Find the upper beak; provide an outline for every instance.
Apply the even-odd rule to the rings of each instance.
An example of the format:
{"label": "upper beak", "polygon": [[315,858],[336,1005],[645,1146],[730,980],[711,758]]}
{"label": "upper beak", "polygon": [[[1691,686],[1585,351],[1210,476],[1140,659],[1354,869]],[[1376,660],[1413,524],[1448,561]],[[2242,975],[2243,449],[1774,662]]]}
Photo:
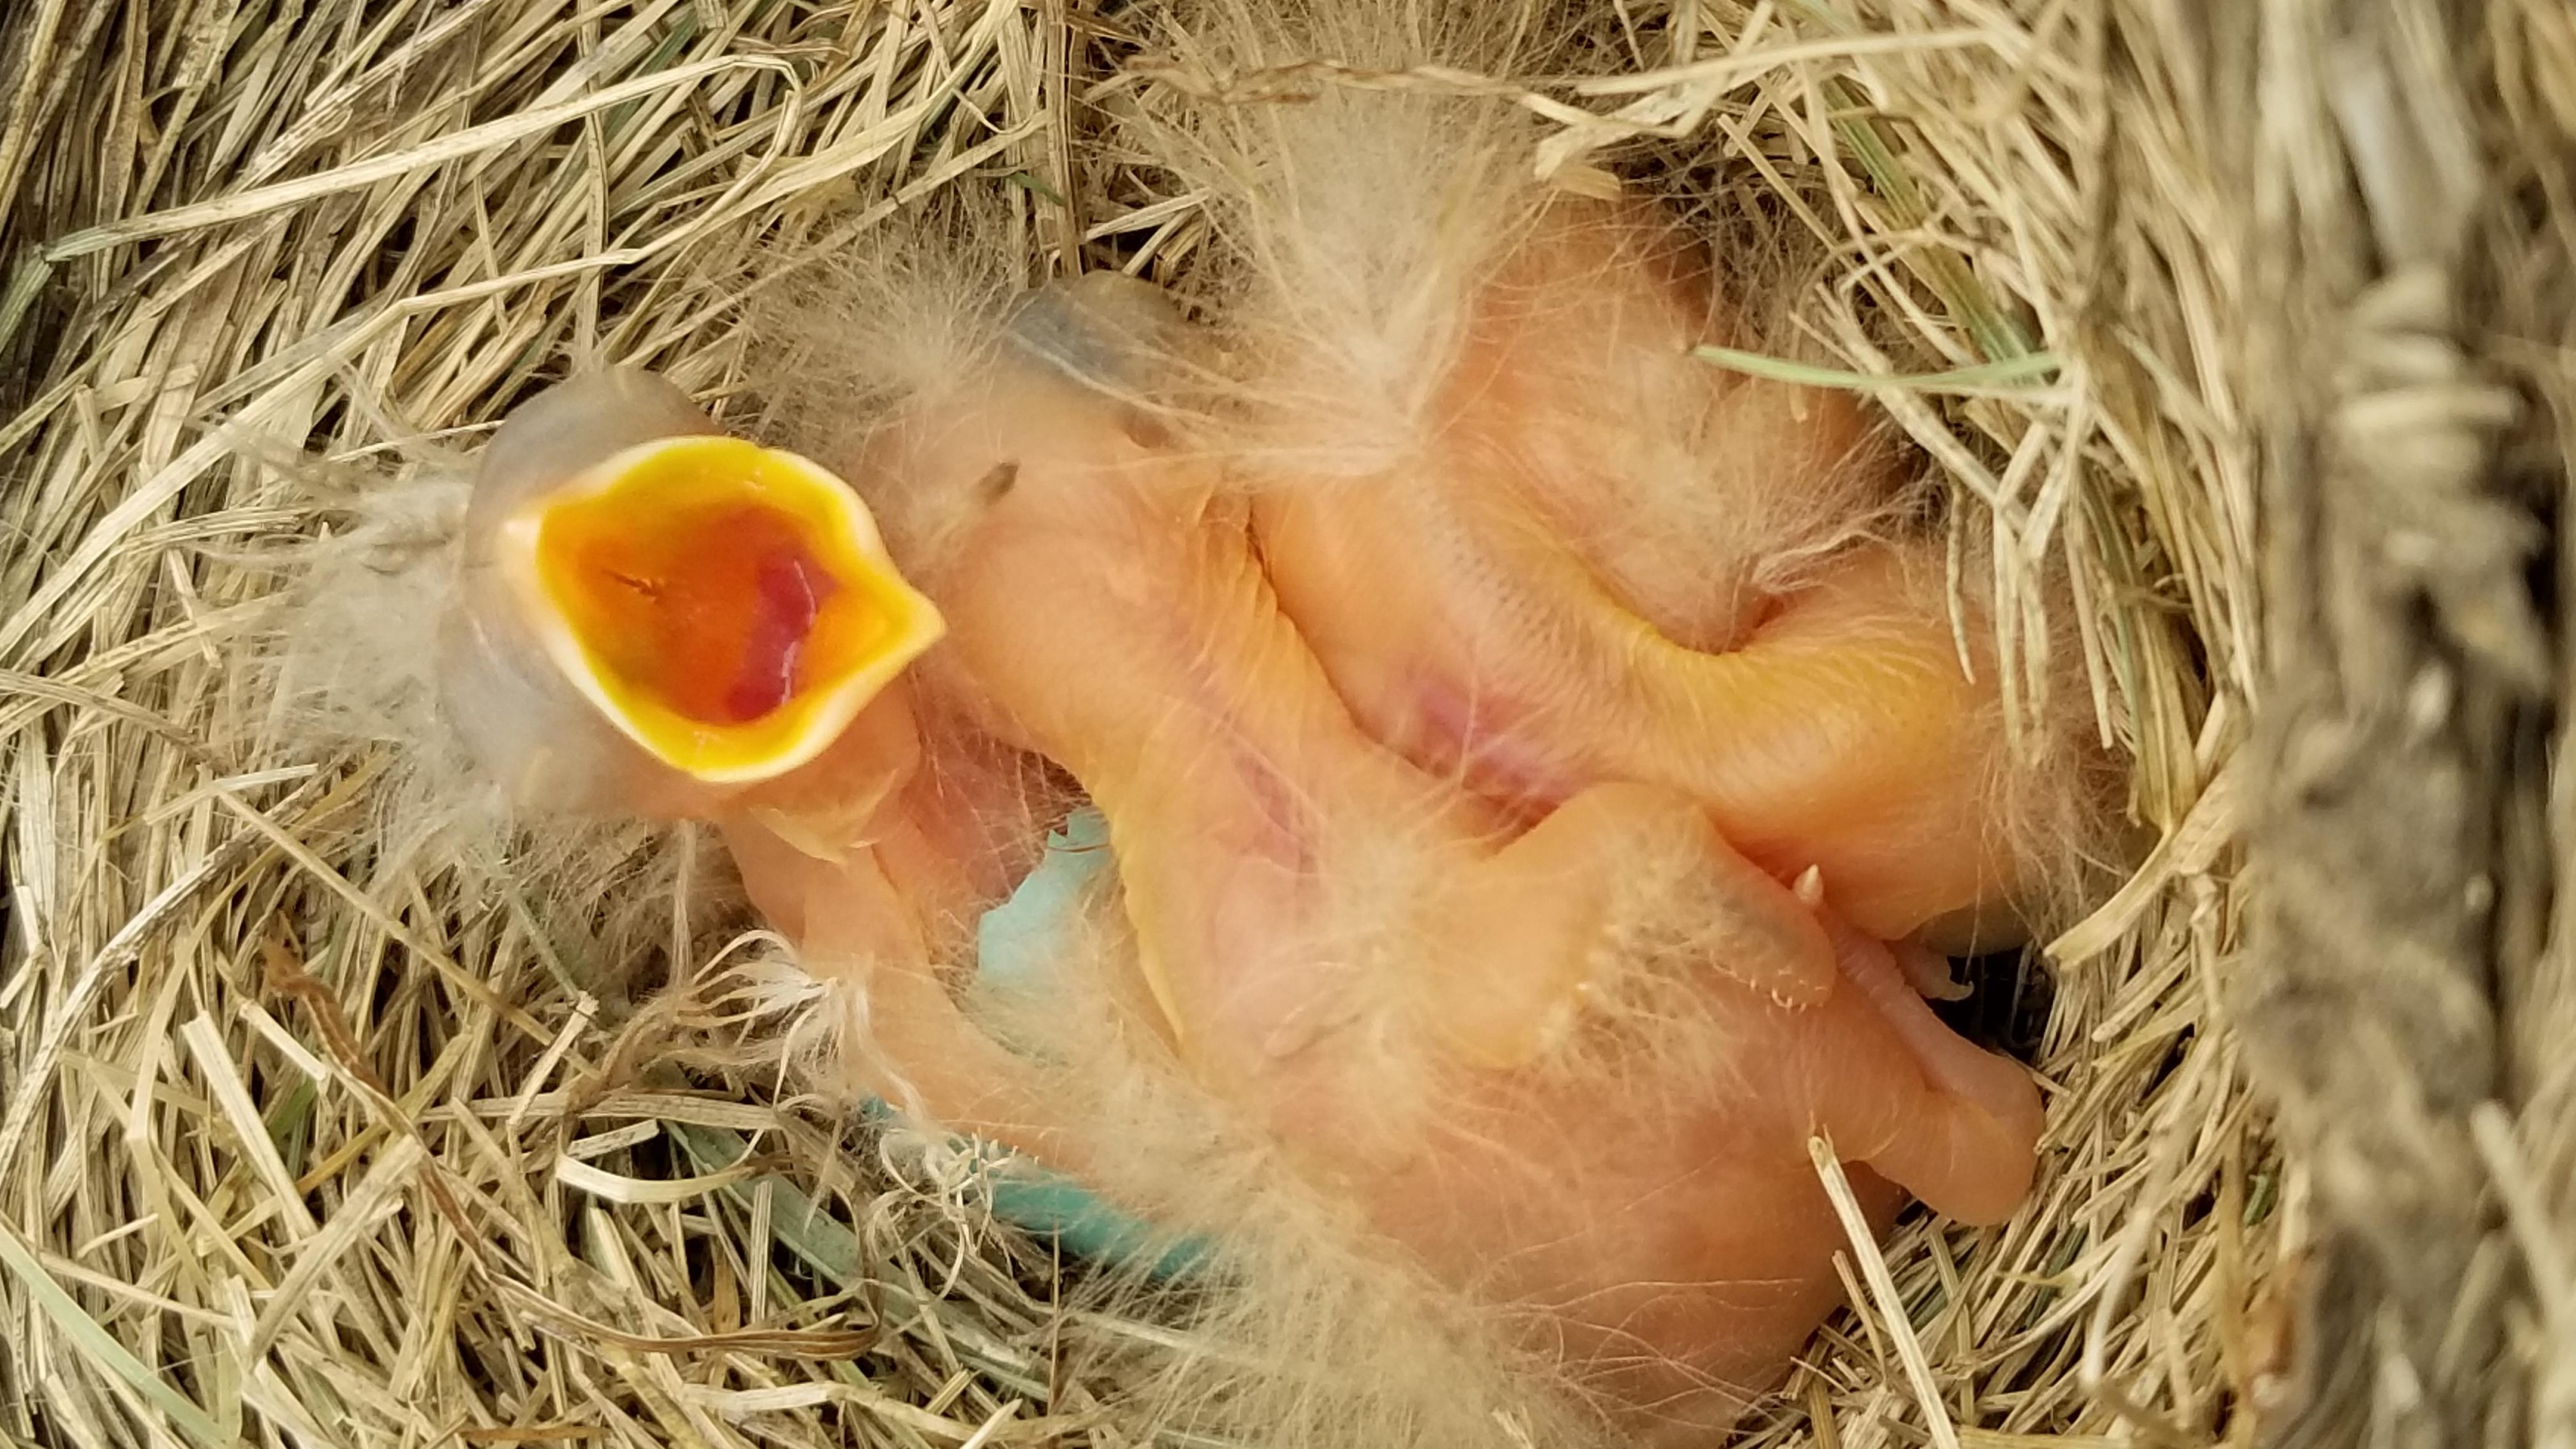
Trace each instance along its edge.
{"label": "upper beak", "polygon": [[938,610],[898,573],[865,506],[846,483],[807,459],[726,436],[700,434],[662,438],[628,447],[523,503],[499,523],[496,552],[537,638],[566,677],[626,736],[662,764],[707,784],[744,784],[777,777],[817,757],[876,695],[945,632]]}

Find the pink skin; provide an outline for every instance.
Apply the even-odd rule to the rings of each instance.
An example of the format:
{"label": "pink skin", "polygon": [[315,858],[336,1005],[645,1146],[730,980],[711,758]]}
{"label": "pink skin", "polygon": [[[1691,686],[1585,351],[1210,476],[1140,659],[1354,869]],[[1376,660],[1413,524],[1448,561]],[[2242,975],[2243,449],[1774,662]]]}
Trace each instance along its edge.
{"label": "pink skin", "polygon": [[1589,1387],[1688,1444],[1729,1425],[1754,1393],[1768,1386],[1843,1294],[1830,1259],[1850,1247],[1814,1173],[1804,1139],[1823,1129],[1839,1152],[1864,1211],[1883,1231],[1899,1204],[1898,1182],[1961,1221],[1995,1222],[2025,1194],[2040,1109],[2020,1069],[1957,1038],[1916,997],[1881,944],[1835,926],[1836,992],[1823,1006],[1793,1010],[1715,982],[1705,1002],[1702,1072],[1641,1065],[1605,1078],[1564,1083],[1526,1076],[1461,1077],[1462,1096],[1424,1126],[1428,1150],[1367,1185],[1373,1220],[1452,1279],[1495,1301],[1538,1307]]}
{"label": "pink skin", "polygon": [[[1654,1423],[1708,1426],[1730,1421],[1841,1296],[1830,1258],[1843,1239],[1807,1159],[1808,1134],[1827,1133],[1881,1225],[1906,1190],[1966,1221],[1998,1221],[2027,1191],[2041,1113],[2026,1075],[1950,1034],[1912,992],[1888,947],[1818,916],[1724,841],[1686,797],[1648,785],[1581,789],[1520,836],[1498,811],[1384,749],[1361,728],[1270,590],[1243,519],[1202,464],[1169,455],[1121,408],[1048,373],[1008,363],[920,405],[854,472],[864,491],[956,493],[998,479],[951,554],[915,575],[949,620],[951,659],[1007,740],[1067,768],[1109,819],[1135,935],[1180,1060],[1318,1188],[1359,1205],[1372,1225],[1451,1284],[1530,1320],[1534,1341],[1565,1346],[1585,1381]],[[1676,970],[1644,1022],[1618,1018],[1616,980],[1587,981],[1640,860],[1679,865],[1698,884],[1716,948]],[[1008,1092],[947,1070],[954,1045],[923,1040],[924,1056],[900,1061],[939,1120],[1085,1167],[1084,1133],[1119,1130],[1070,1108],[1007,1107],[1048,1101],[1034,1073]],[[1412,889],[1396,901],[1357,905],[1328,886],[1409,866]],[[1149,1214],[1161,1209],[1153,1182],[1100,1184]],[[1430,1053],[1388,1051],[1386,1026],[1439,1045]],[[1376,954],[1351,946],[1375,930],[1401,948]]]}
{"label": "pink skin", "polygon": [[[1132,979],[1103,984],[1236,1119],[1242,1145],[1267,1151],[1440,1279],[1502,1312],[1642,1427],[1721,1426],[1770,1381],[1841,1295],[1830,1261],[1843,1239],[1806,1156],[1812,1132],[1834,1142],[1874,1223],[1886,1224],[1904,1191],[1972,1223],[1999,1220],[2027,1191],[2040,1122],[2027,1077],[1948,1033],[1910,989],[1889,949],[1817,913],[1731,846],[1689,795],[1652,784],[1604,783],[1566,790],[1533,823],[1380,745],[1272,593],[1245,516],[1203,462],[1175,454],[1125,407],[1025,360],[1008,358],[915,404],[847,473],[882,506],[905,497],[969,501],[939,558],[903,562],[948,619],[949,638],[812,764],[758,786],[720,790],[659,774],[565,715],[495,738],[572,740],[603,755],[583,778],[626,782],[629,808],[717,819],[758,908],[799,942],[810,969],[865,983],[860,1065],[883,1095],[947,1126],[1015,1145],[1176,1226],[1226,1229],[1182,1183],[1109,1175],[1108,1135],[1129,1129],[989,1037],[953,998],[937,963],[961,959],[971,922],[1024,870],[1044,813],[1031,804],[1029,755],[1068,772],[1109,820],[1136,948]],[[1619,944],[1651,919],[1631,886],[1664,875],[1688,886],[1690,946],[1647,961]],[[1098,289],[1071,299],[1106,315],[1135,304]],[[560,694],[493,696],[552,711]]]}
{"label": "pink skin", "polygon": [[1787,593],[1766,594],[1762,567],[1776,554],[1888,506],[1895,482],[1847,398],[1749,380],[1690,358],[1693,344],[1726,340],[1710,288],[1667,228],[1642,211],[1562,204],[1482,292],[1420,457],[1383,477],[1265,480],[1259,540],[1286,609],[1369,732],[1494,799],[1545,808],[1605,779],[1656,783],[1705,803],[1731,842],[1783,880],[1817,866],[1836,909],[1884,939],[2008,897],[2019,878],[1999,812],[2000,759],[1989,668],[1973,683],[1960,665],[1935,555],[1890,541],[1848,546],[1813,563]]}

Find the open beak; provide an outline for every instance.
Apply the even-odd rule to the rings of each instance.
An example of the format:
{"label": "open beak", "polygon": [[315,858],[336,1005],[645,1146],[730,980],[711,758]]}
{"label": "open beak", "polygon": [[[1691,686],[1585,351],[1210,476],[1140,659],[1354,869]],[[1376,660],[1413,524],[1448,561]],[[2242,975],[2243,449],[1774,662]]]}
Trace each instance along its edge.
{"label": "open beak", "polygon": [[863,503],[839,478],[804,458],[717,434],[666,437],[629,447],[526,503],[499,524],[498,555],[537,637],[563,674],[623,733],[656,760],[704,784],[742,784],[775,778],[820,755],[874,697],[945,631],[937,609],[898,574]]}

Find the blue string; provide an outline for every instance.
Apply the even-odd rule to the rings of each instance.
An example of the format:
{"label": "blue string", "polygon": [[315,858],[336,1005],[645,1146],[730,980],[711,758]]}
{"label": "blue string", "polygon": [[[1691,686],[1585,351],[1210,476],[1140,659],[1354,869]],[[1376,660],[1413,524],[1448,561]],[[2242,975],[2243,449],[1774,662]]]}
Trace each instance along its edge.
{"label": "blue string", "polygon": [[[1038,985],[1056,968],[1058,955],[1080,922],[1081,906],[1093,887],[1115,869],[1106,821],[1095,809],[1078,809],[1047,839],[1041,860],[1007,901],[987,912],[978,926],[978,977],[985,986],[1005,989]],[[1214,1245],[1197,1236],[1179,1240],[1113,1207],[1078,1182],[997,1149],[984,1160],[1003,1169],[988,1176],[995,1215],[1038,1237],[1053,1237],[1066,1253],[1169,1280],[1198,1268],[1212,1256]],[[872,1115],[886,1112],[883,1102],[868,1103]]]}

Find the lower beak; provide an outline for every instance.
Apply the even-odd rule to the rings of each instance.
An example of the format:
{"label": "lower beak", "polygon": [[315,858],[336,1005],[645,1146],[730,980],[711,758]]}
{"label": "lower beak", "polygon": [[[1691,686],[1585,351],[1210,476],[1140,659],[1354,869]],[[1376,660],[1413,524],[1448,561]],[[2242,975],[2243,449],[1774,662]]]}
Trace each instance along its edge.
{"label": "lower beak", "polygon": [[501,525],[499,552],[539,638],[558,666],[619,730],[662,764],[707,784],[740,784],[775,778],[820,755],[868,703],[944,632],[941,616],[896,570],[864,505],[840,479],[805,459],[727,436],[667,437],[626,449],[528,503]]}

